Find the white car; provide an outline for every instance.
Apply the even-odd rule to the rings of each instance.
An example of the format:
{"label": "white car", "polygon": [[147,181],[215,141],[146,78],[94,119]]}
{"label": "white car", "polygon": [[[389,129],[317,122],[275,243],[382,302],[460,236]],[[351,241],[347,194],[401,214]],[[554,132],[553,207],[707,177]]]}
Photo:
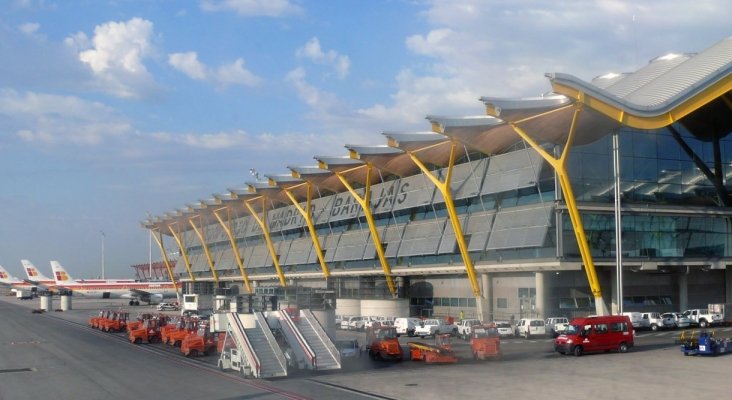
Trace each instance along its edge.
{"label": "white car", "polygon": [[538,319],[534,319],[526,318],[520,320],[517,325],[517,335],[528,339],[533,336],[546,336],[546,328],[544,320]]}
{"label": "white car", "polygon": [[453,324],[449,324],[449,325],[442,321],[437,319],[428,319],[421,321],[419,325],[415,327],[415,336],[419,336],[423,338],[427,336],[433,336],[433,337],[437,334],[457,334],[457,327]]}
{"label": "white car", "polygon": [[496,328],[498,332],[501,337],[513,337],[514,335],[514,331],[512,327],[508,321],[494,321],[493,324]]}
{"label": "white car", "polygon": [[668,318],[673,319],[675,328],[687,328],[691,326],[691,320],[682,314],[677,312],[673,312],[667,313],[662,314],[663,319]]}
{"label": "white car", "polygon": [[559,336],[566,330],[569,323],[568,319],[565,317],[550,317],[545,322],[547,332],[550,336],[555,337]]}
{"label": "white car", "polygon": [[401,317],[394,320],[394,325],[396,329],[397,338],[401,335],[406,335],[410,337],[414,336],[416,327],[420,324],[421,320],[419,318],[409,317]]}
{"label": "white car", "polygon": [[359,344],[357,340],[337,340],[335,344],[339,351],[342,359],[343,360],[356,358],[360,356],[360,349]]}
{"label": "white car", "polygon": [[175,311],[179,310],[179,308],[177,304],[171,303],[162,303],[158,304],[157,309],[159,311]]}
{"label": "white car", "polygon": [[343,319],[341,325],[341,329],[346,330],[363,330],[365,322],[364,317],[356,316],[352,316]]}

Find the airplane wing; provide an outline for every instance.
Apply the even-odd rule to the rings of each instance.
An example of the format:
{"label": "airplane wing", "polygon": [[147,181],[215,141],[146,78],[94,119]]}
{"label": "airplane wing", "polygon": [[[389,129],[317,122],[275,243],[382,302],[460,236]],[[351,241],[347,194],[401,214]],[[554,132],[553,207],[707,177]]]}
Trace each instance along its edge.
{"label": "airplane wing", "polygon": [[58,286],[54,286],[52,287],[37,281],[26,279],[22,280],[31,285],[35,286],[41,290],[45,290],[50,291],[55,288]]}
{"label": "airplane wing", "polygon": [[154,302],[159,302],[163,299],[163,295],[159,293],[155,293],[139,289],[129,289],[133,297],[138,297],[142,301],[149,303]]}

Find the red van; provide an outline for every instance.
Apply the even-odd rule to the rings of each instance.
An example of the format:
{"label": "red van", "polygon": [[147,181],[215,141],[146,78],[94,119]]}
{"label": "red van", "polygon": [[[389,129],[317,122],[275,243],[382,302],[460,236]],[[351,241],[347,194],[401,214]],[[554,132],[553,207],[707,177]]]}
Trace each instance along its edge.
{"label": "red van", "polygon": [[631,321],[627,316],[619,315],[601,316],[572,319],[564,333],[555,339],[554,344],[555,351],[564,354],[572,354],[579,356],[586,352],[598,352],[616,350],[624,354],[634,343],[634,330]]}

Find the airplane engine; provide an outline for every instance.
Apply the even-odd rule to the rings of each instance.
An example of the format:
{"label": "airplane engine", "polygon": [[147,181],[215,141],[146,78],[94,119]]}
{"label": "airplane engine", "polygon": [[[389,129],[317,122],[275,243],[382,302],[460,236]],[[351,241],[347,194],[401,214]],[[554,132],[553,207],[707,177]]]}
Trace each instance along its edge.
{"label": "airplane engine", "polygon": [[150,303],[153,304],[157,304],[163,301],[163,295],[158,293],[154,293],[156,294],[151,294]]}

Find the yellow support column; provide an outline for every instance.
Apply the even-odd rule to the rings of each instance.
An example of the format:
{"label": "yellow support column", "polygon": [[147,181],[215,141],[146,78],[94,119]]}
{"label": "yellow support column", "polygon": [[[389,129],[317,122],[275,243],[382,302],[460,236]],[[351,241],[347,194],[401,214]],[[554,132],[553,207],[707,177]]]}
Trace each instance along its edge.
{"label": "yellow support column", "polygon": [[444,198],[449,217],[461,254],[471,286],[473,293],[477,301],[481,296],[481,290],[472,260],[469,254],[468,247],[465,241],[461,226],[454,204],[451,188],[450,186],[451,182],[457,144],[451,140],[449,161],[447,169],[447,175],[443,183],[436,177],[432,173],[414,153],[406,152],[414,162],[437,188]]}
{"label": "yellow support column", "polygon": [[304,209],[295,198],[290,191],[293,188],[285,188],[283,190],[290,200],[306,221],[313,244],[325,279],[327,280],[331,274],[325,261],[323,253],[312,217],[312,209],[311,205],[312,195],[312,185],[310,182],[306,182],[307,188],[307,193],[306,208]]}
{"label": "yellow support column", "polygon": [[195,278],[192,272],[189,259],[186,252],[182,242],[180,238],[171,225],[167,225],[180,250],[184,261],[185,267],[187,271],[192,282],[195,282]]}
{"label": "yellow support column", "polygon": [[379,259],[386,279],[388,287],[392,296],[397,297],[396,287],[395,286],[389,264],[385,256],[384,250],[370,209],[371,187],[371,179],[372,165],[366,163],[367,173],[364,198],[360,196],[342,174],[344,172],[334,172],[339,179],[363,210],[377,253]]}
{"label": "yellow support column", "polygon": [[229,207],[225,207],[212,211],[216,219],[217,219],[229,238],[230,244],[244,283],[246,287],[249,294],[253,293],[249,280],[244,268],[242,259],[241,258],[236,241],[228,225],[224,221],[221,217],[218,212],[225,208],[229,213]]}
{"label": "yellow support column", "polygon": [[[163,259],[170,278],[176,291],[176,297],[179,297],[178,286],[175,279],[168,257],[164,247],[162,237],[162,233],[158,232],[159,236],[154,234],[152,235],[160,248]],[[151,230],[151,234],[155,231]]]}
{"label": "yellow support column", "polygon": [[196,225],[192,217],[189,222],[201,243],[208,262],[214,281],[218,284],[219,280],[218,275],[215,268],[213,260],[202,232]]}
{"label": "yellow support column", "polygon": [[285,277],[281,269],[279,262],[269,231],[267,224],[267,213],[266,200],[264,196],[260,197],[262,204],[262,213],[263,217],[261,219],[249,202],[257,199],[253,199],[249,201],[245,201],[244,204],[250,212],[254,219],[259,225],[263,232],[267,246],[271,256],[282,287],[286,287],[286,282]]}
{"label": "yellow support column", "polygon": [[577,105],[573,117],[567,141],[558,159],[548,153],[524,131],[517,125],[520,121],[509,124],[517,134],[521,137],[549,163],[554,169],[558,176],[573,228],[582,258],[589,284],[595,300],[596,315],[608,315],[608,310],[603,301],[601,289],[594,264],[585,233],[580,213],[579,213],[568,174],[566,168],[566,162],[575,134],[577,123],[581,110],[581,106]]}

